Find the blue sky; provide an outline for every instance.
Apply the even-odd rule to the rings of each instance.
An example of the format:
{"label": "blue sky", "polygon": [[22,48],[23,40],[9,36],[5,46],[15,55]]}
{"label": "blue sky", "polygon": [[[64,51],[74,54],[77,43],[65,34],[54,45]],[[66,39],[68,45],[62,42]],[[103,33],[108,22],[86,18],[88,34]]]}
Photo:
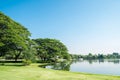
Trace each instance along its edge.
{"label": "blue sky", "polygon": [[120,0],[0,0],[0,11],[1,11],[16,21],[28,28],[28,29],[32,34],[31,38],[53,38],[58,39],[62,42],[67,46],[70,53],[79,54],[95,53],[95,54],[99,53],[103,53],[105,54],[115,52],[120,52],[120,4]]}

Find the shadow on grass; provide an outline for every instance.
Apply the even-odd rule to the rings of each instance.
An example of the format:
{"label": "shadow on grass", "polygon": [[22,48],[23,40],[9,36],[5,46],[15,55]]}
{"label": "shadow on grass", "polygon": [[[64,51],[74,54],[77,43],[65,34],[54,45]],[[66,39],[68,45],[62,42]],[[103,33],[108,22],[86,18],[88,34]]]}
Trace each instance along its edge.
{"label": "shadow on grass", "polygon": [[21,62],[23,61],[0,61],[0,66],[19,66],[17,67],[21,66],[23,66],[25,65]]}

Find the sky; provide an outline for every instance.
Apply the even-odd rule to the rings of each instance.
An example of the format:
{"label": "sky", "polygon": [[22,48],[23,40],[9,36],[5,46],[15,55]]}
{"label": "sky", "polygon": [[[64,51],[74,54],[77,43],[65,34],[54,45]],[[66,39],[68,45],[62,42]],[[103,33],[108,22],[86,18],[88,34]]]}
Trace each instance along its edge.
{"label": "sky", "polygon": [[67,47],[69,51],[69,53],[74,54],[86,54],[91,53],[96,54],[100,53],[105,54],[116,52],[120,53],[120,4],[120,0],[0,0],[0,11],[7,15],[24,26],[30,31],[32,35],[31,38],[50,38],[57,39],[64,43]]}

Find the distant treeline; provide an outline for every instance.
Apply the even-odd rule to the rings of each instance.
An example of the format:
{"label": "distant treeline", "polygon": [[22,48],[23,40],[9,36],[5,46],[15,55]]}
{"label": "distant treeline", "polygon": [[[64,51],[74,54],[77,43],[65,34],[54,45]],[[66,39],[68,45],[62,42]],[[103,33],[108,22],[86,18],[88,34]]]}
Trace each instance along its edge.
{"label": "distant treeline", "polygon": [[90,53],[87,55],[83,55],[79,54],[81,55],[75,54],[71,54],[71,58],[74,59],[89,59],[87,60],[92,59],[120,59],[120,54],[119,53],[105,54],[94,54]]}

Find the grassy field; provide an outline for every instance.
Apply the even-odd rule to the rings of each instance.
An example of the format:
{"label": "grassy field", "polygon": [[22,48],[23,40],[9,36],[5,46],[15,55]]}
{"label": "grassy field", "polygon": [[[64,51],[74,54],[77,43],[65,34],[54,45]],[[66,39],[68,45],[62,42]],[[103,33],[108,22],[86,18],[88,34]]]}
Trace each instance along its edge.
{"label": "grassy field", "polygon": [[33,64],[29,66],[18,66],[20,65],[16,66],[9,66],[11,65],[7,66],[0,66],[0,80],[120,80],[120,76],[114,76],[100,75],[92,74],[82,73],[78,73],[65,71],[61,71],[46,69],[38,67],[36,64]]}

